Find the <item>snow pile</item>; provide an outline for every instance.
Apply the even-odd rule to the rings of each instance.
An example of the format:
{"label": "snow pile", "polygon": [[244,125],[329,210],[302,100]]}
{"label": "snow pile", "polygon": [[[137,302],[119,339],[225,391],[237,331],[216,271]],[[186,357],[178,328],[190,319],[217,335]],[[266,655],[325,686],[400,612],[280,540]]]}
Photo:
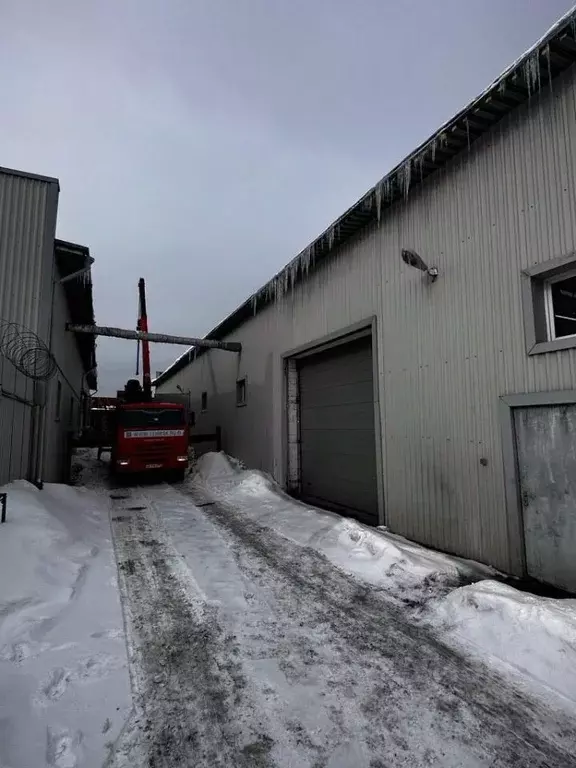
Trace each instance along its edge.
{"label": "snow pile", "polygon": [[101,496],[85,489],[47,484],[42,491],[24,481],[17,481],[0,489],[7,494],[7,522],[0,526],[0,688],[2,699],[10,703],[3,713],[0,731],[0,766],[38,766],[48,764],[57,768],[101,766],[110,750],[106,743],[116,740],[131,705],[121,611],[118,598],[107,508]]}
{"label": "snow pile", "polygon": [[192,482],[198,488],[224,503],[230,504],[252,519],[303,546],[313,547],[334,564],[351,574],[379,587],[385,587],[399,596],[418,599],[411,591],[420,592],[431,584],[459,585],[463,582],[483,577],[495,572],[478,564],[434,552],[385,531],[367,527],[354,520],[304,505],[283,493],[273,479],[261,472],[242,470],[223,453],[208,453],[199,459]]}
{"label": "snow pile", "polygon": [[542,694],[542,686],[576,704],[576,600],[558,600],[536,597],[494,580],[498,572],[480,564],[428,550],[401,537],[297,502],[283,493],[271,478],[261,472],[241,470],[223,454],[207,454],[200,459],[193,482],[195,487],[216,500],[301,545],[316,549],[335,565],[355,576],[386,591],[387,595],[405,605],[421,608],[413,618],[432,626],[445,642],[499,666],[516,678],[527,679]]}
{"label": "snow pile", "polygon": [[555,599],[539,597],[519,591],[508,585],[491,580],[487,580],[457,589],[437,602],[431,610],[430,619],[434,626],[443,630],[448,641],[467,648],[472,654],[484,657],[488,655],[516,673],[531,678],[576,703],[576,599]]}

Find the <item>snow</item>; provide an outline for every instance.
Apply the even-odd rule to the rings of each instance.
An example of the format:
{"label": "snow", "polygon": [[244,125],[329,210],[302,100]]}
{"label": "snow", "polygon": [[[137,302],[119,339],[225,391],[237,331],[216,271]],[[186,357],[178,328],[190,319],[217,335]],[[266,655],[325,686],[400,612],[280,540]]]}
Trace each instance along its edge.
{"label": "snow", "polygon": [[[387,591],[368,588],[335,567],[310,546],[302,546],[246,515],[247,503],[259,506],[268,479],[261,474],[237,473],[244,490],[235,495],[226,461],[209,459],[230,502],[210,502],[198,487],[162,485],[131,490],[130,499],[119,503],[113,521],[120,562],[135,564],[131,570],[120,568],[131,619],[127,623],[138,653],[134,656],[143,695],[143,710],[131,742],[121,746],[119,767],[147,764],[135,758],[132,746],[143,745],[143,755],[158,755],[158,765],[236,765],[299,766],[440,766],[458,768],[523,765],[570,765],[575,736],[569,718],[514,692],[505,679],[445,648],[430,630],[415,625],[414,613],[389,600]],[[193,746],[198,736],[201,751]]]}
{"label": "snow", "polygon": [[194,487],[298,544],[315,549],[340,569],[386,592],[390,599],[397,599],[408,608],[415,608],[414,620],[434,629],[444,642],[498,667],[542,695],[551,694],[562,698],[561,706],[576,704],[576,600],[543,598],[520,591],[509,585],[496,580],[500,574],[486,566],[426,549],[386,530],[369,528],[355,521],[304,505],[285,495],[270,477],[261,472],[243,470],[235,461],[221,453],[204,455],[199,460],[192,481]]}
{"label": "snow", "polygon": [[495,574],[493,570],[479,564],[432,551],[386,531],[370,528],[354,520],[304,505],[283,494],[271,478],[258,471],[243,471],[225,454],[208,453],[199,458],[193,480],[194,485],[225,501],[232,503],[253,519],[303,546],[312,546],[335,565],[369,583],[394,593],[406,595],[409,590],[420,591],[431,582],[459,585],[463,581]]}
{"label": "snow", "polygon": [[86,487],[48,485],[41,491],[22,481],[7,486],[9,517],[0,530],[0,768],[87,768],[165,765],[381,765],[441,765],[445,766],[572,765],[576,732],[572,724],[576,698],[576,599],[552,600],[521,592],[500,581],[491,568],[423,548],[401,537],[297,502],[283,493],[271,477],[220,453],[199,458],[194,476],[178,486],[163,484],[127,489],[111,497],[105,477],[106,464],[87,451],[74,462]]}
{"label": "snow", "polygon": [[85,489],[49,484],[41,491],[25,481],[17,481],[0,489],[7,494],[7,520],[0,529],[0,765],[11,768],[46,765],[67,768],[102,765],[109,751],[107,744],[116,740],[131,705],[122,619],[117,590],[116,573],[109,529],[108,510],[103,497]]}
{"label": "snow", "polygon": [[518,674],[550,689],[576,704],[576,599],[561,599],[543,598],[519,591],[508,585],[490,580],[457,589],[437,602],[431,613],[431,621],[435,626],[444,630],[446,638],[456,644],[466,647],[473,654],[496,661]]}

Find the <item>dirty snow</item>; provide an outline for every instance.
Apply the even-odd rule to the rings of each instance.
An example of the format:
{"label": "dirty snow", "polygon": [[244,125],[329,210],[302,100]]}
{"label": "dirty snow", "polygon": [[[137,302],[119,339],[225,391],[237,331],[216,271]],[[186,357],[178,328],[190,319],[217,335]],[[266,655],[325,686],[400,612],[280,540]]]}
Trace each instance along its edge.
{"label": "dirty snow", "polygon": [[508,585],[490,579],[455,590],[434,604],[429,615],[430,621],[445,633],[445,638],[455,644],[466,647],[471,653],[502,665],[517,677],[526,678],[537,686],[542,686],[566,698],[572,706],[576,706],[576,599],[556,599],[539,597],[519,591]]}
{"label": "dirty snow", "polygon": [[84,489],[47,484],[42,491],[22,480],[0,488],[8,494],[7,522],[0,526],[0,765],[4,768],[102,766],[127,717],[131,704],[123,628],[107,512],[99,496]]}
{"label": "dirty snow", "polygon": [[[401,538],[294,502],[261,473],[248,472],[222,454],[201,458],[197,475],[178,485],[159,484],[117,489],[110,487],[105,462],[97,462],[92,452],[84,452],[76,462],[85,488],[48,486],[41,492],[24,482],[9,486],[9,522],[0,528],[0,760],[2,768],[152,767],[241,768],[385,768],[436,766],[440,768],[576,767],[576,727],[571,713],[554,699],[542,700],[501,673],[505,663],[530,672],[518,659],[530,660],[530,638],[520,633],[524,621],[539,644],[540,681],[566,696],[571,679],[551,669],[559,655],[569,664],[571,641],[564,628],[573,608],[567,601],[527,600],[517,615],[514,594],[492,579],[469,583],[495,574],[475,564],[428,551]],[[488,637],[483,617],[498,616],[503,628]],[[505,629],[517,652],[497,647]],[[554,605],[555,622],[542,611]]]}
{"label": "dirty snow", "polygon": [[576,600],[556,600],[527,594],[494,579],[498,572],[485,566],[426,549],[388,531],[369,528],[355,521],[303,505],[283,494],[273,480],[261,472],[244,470],[224,454],[211,453],[199,458],[193,486],[240,510],[246,516],[303,546],[312,547],[337,566],[358,578],[386,591],[388,598],[395,598],[408,607],[422,608],[413,619],[431,625],[451,647],[461,649],[500,668],[541,695],[558,694],[572,709],[576,703]]}
{"label": "dirty snow", "polygon": [[387,589],[390,594],[399,594],[408,597],[411,592],[420,592],[440,583],[456,585],[495,574],[494,570],[480,564],[432,551],[382,529],[376,530],[353,520],[297,502],[283,493],[271,478],[261,472],[244,470],[223,453],[208,453],[198,460],[193,481],[194,486],[225,502],[232,503],[249,517],[303,546],[311,546],[340,568],[376,586]]}
{"label": "dirty snow", "polygon": [[164,485],[129,488],[115,494],[112,517],[135,689],[135,713],[114,750],[113,768],[152,764],[154,768],[234,766],[241,768],[350,768],[442,767],[576,766],[576,731],[570,718],[519,695],[499,676],[444,646],[425,628],[416,623],[410,610],[389,599],[385,590],[370,587],[335,567],[312,547],[302,545],[260,523],[235,506],[216,502],[188,484]]}

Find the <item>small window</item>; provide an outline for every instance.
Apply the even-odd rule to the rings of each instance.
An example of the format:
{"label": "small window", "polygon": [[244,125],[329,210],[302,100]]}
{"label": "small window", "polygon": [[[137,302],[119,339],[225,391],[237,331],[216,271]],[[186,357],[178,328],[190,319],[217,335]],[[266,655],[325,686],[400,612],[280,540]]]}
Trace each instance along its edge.
{"label": "small window", "polygon": [[236,382],[236,406],[238,407],[246,405],[246,378],[242,378]]}
{"label": "small window", "polygon": [[196,423],[196,416],[195,411],[191,410],[189,413],[189,419],[188,417],[189,426],[191,427],[195,427]]}
{"label": "small window", "polygon": [[56,397],[55,410],[55,421],[60,421],[61,415],[62,391],[62,384],[60,380],[58,380],[57,383]]}
{"label": "small window", "polygon": [[555,277],[545,281],[546,314],[548,335],[548,340],[552,340],[576,336],[576,272],[566,276]]}
{"label": "small window", "polygon": [[525,271],[523,276],[524,286],[524,314],[527,350],[529,354],[547,353],[576,347],[576,255],[570,257],[558,259],[533,267]]}
{"label": "small window", "polygon": [[202,392],[201,399],[201,411],[205,413],[208,409],[208,397],[207,392]]}

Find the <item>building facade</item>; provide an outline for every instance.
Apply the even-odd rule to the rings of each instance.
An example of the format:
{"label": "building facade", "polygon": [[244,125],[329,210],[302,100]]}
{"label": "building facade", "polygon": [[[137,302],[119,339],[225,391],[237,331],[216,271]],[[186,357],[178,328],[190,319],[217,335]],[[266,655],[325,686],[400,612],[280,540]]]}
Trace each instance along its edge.
{"label": "building facade", "polygon": [[94,320],[89,249],[55,239],[59,185],[56,179],[0,168],[0,485],[22,478],[39,483],[45,481],[59,482],[67,477],[69,436],[80,428],[84,393],[96,386],[95,342],[93,338],[77,338],[66,330],[66,322],[89,322]]}
{"label": "building facade", "polygon": [[[221,425],[225,450],[251,466],[270,472],[281,485],[304,498],[378,524],[426,545],[482,561],[519,576],[524,574],[576,591],[576,141],[576,46],[574,17],[567,16],[481,95],[382,180],[269,283],[207,336],[242,342],[242,353],[190,350],[156,381],[158,392],[189,391],[199,433]],[[414,251],[438,278],[403,261],[402,251]]]}

